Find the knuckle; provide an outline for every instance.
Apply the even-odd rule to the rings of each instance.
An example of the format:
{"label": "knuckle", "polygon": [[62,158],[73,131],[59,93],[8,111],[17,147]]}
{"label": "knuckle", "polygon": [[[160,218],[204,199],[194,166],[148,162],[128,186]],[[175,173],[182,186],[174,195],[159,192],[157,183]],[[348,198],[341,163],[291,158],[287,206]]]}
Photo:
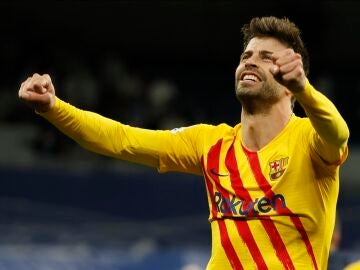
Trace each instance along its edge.
{"label": "knuckle", "polygon": [[302,70],[302,66],[300,64],[298,67],[297,65],[296,72],[297,74],[301,74],[303,69]]}
{"label": "knuckle", "polygon": [[31,87],[31,82],[29,81],[27,82],[23,85],[23,89],[26,90],[27,90],[31,89],[32,85]]}
{"label": "knuckle", "polygon": [[37,88],[41,86],[40,81],[39,80],[35,80],[35,82],[34,80],[32,84],[34,88]]}
{"label": "knuckle", "polygon": [[289,48],[285,49],[285,54],[288,55],[293,55],[294,54],[294,50],[292,48]]}
{"label": "knuckle", "polygon": [[25,98],[23,91],[19,91],[18,93],[18,97],[22,100],[26,99]]}
{"label": "knuckle", "polygon": [[288,74],[284,74],[282,77],[282,78],[284,81],[288,81],[290,79]]}
{"label": "knuckle", "polygon": [[42,80],[44,84],[47,84],[51,83],[51,79],[49,75],[48,74],[44,74],[43,76],[43,80]]}

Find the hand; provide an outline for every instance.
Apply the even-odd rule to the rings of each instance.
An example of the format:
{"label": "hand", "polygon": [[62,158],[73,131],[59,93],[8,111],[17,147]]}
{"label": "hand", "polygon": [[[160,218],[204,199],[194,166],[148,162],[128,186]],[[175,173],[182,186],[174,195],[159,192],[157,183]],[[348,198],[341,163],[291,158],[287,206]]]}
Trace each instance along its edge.
{"label": "hand", "polygon": [[28,77],[27,80],[22,83],[18,93],[20,99],[24,101],[27,105],[34,109],[38,112],[43,113],[49,111],[55,104],[56,97],[55,94],[55,90],[50,77],[48,74],[40,75],[36,73],[32,77]]}
{"label": "hand", "polygon": [[302,58],[300,54],[294,52],[293,49],[284,49],[286,50],[275,52],[272,54],[274,65],[270,70],[273,75],[277,81],[288,88],[292,92],[295,94],[304,90],[306,82],[306,78],[305,73],[303,67]]}

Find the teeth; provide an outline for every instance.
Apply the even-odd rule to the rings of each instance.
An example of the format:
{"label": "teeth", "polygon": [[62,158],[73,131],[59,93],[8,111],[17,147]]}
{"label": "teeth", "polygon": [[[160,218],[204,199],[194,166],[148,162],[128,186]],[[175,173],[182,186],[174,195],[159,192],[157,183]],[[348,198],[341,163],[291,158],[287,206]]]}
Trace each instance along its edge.
{"label": "teeth", "polygon": [[258,79],[255,75],[248,74],[244,76],[243,79],[244,80],[250,80],[255,82],[259,80]]}

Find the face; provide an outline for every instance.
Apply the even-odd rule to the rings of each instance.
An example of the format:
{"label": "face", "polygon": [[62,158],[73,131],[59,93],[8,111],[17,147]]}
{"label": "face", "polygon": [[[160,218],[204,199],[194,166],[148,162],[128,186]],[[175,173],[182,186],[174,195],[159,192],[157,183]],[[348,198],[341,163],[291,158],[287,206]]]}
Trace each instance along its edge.
{"label": "face", "polygon": [[239,65],[236,70],[236,80],[235,84],[237,97],[242,103],[248,100],[253,100],[266,102],[270,104],[277,102],[285,91],[285,87],[277,82],[270,71],[270,68],[273,66],[272,53],[278,51],[288,48],[282,43],[275,38],[267,37],[256,37],[251,39],[241,56]]}

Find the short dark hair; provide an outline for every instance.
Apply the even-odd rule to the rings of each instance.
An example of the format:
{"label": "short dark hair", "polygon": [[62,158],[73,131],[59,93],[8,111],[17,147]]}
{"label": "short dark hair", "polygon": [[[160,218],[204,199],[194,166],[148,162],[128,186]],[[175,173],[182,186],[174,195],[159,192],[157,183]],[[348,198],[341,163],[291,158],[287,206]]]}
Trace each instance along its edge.
{"label": "short dark hair", "polygon": [[269,17],[256,17],[251,20],[249,24],[245,24],[241,29],[244,37],[244,50],[252,38],[257,37],[273,37],[291,48],[302,56],[303,66],[305,74],[308,75],[309,71],[309,57],[307,49],[305,47],[300,35],[300,31],[298,27],[292,22],[287,18],[279,18],[271,16]]}

